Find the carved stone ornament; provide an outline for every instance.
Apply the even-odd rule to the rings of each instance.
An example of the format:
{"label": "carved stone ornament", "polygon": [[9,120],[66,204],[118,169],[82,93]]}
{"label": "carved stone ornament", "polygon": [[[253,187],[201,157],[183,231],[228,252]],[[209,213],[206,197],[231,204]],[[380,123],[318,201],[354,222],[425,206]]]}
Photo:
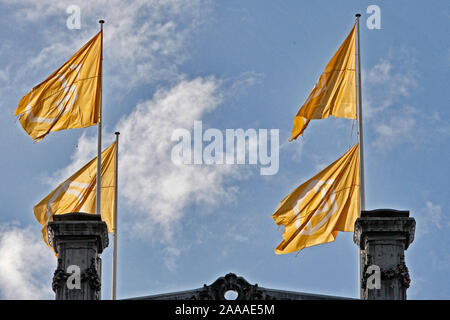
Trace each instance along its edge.
{"label": "carved stone ornament", "polygon": [[52,284],[52,288],[55,293],[62,284],[66,283],[67,278],[71,275],[68,273],[66,273],[62,267],[62,260],[63,259],[59,258],[57,260],[57,268],[54,273]]}
{"label": "carved stone ornament", "polygon": [[[402,258],[400,263],[396,266],[388,269],[380,268],[381,278],[383,280],[389,280],[393,279],[398,278],[401,283],[405,288],[409,288],[410,284],[410,278],[408,269],[404,261],[404,258]],[[362,277],[363,278],[361,282],[362,289],[365,289],[367,285],[367,281],[370,275],[366,274],[367,269],[372,263],[372,258],[369,254],[368,256],[367,262],[364,266]]]}
{"label": "carved stone ornament", "polygon": [[381,272],[381,279],[386,280],[390,280],[398,277],[401,283],[405,288],[409,288],[410,284],[410,278],[408,269],[405,263],[403,258],[402,257],[401,261],[396,267],[388,269],[382,269]]}
{"label": "carved stone ornament", "polygon": [[90,287],[97,292],[99,292],[101,288],[101,281],[97,270],[96,259],[92,257],[90,266],[81,274],[81,281],[89,281]]}
{"label": "carved stone ornament", "polygon": [[230,290],[236,291],[238,295],[236,300],[270,300],[274,298],[267,294],[262,290],[259,289],[257,284],[253,285],[249,283],[242,277],[237,277],[234,273],[230,273],[222,277],[218,278],[215,282],[210,285],[209,286],[205,284],[202,290],[191,297],[191,300],[225,300],[225,293]]}
{"label": "carved stone ornament", "polygon": [[[81,273],[80,278],[80,282],[88,281],[90,286],[94,291],[99,292],[101,288],[101,283],[99,275],[97,270],[95,258],[92,258],[90,266],[83,272]],[[52,288],[55,293],[59,288],[65,284],[68,278],[71,274],[66,272],[62,267],[62,259],[58,258],[57,268],[54,273],[52,284]]]}
{"label": "carved stone ornament", "polygon": [[54,234],[53,229],[49,228],[47,228],[47,239],[49,244],[53,249],[54,247],[55,253],[57,250],[55,247],[53,239],[54,239]]}

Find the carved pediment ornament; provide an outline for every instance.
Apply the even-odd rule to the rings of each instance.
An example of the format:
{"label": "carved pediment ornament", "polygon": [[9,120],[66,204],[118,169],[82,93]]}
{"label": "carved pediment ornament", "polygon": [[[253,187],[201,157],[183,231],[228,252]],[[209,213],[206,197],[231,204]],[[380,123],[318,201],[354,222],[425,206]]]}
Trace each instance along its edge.
{"label": "carved pediment ornament", "polygon": [[205,284],[202,290],[198,294],[194,295],[191,299],[196,300],[225,300],[225,293],[230,290],[236,291],[238,295],[236,300],[268,300],[273,298],[266,294],[263,290],[259,289],[257,284],[253,285],[247,282],[243,277],[239,277],[232,273],[230,273],[222,277],[218,278],[215,282],[210,285],[209,286]]}

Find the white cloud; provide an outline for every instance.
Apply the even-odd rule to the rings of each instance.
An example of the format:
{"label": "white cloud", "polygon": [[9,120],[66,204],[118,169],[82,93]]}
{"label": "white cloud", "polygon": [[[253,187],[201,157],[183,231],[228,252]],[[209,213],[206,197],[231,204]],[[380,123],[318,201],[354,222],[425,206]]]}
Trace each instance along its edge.
{"label": "white cloud", "polygon": [[363,113],[365,122],[371,132],[375,133],[372,145],[380,150],[387,151],[401,144],[408,144],[417,147],[426,143],[436,142],[436,137],[446,136],[449,134],[448,124],[445,118],[436,110],[435,106],[425,106],[415,107],[412,98],[413,91],[419,86],[417,82],[418,76],[415,66],[415,61],[399,51],[399,57],[382,59],[373,67],[363,74]]}
{"label": "white cloud", "polygon": [[400,99],[408,96],[413,88],[417,87],[416,75],[412,69],[410,68],[405,71],[398,70],[395,66],[399,64],[404,64],[405,61],[395,63],[389,59],[381,59],[378,63],[366,72],[363,71],[363,106],[364,110],[363,114],[365,119],[373,120],[388,108],[392,108],[399,103]]}
{"label": "white cloud", "polygon": [[419,143],[417,135],[418,127],[417,112],[412,108],[405,107],[401,109],[389,111],[384,117],[380,117],[379,122],[373,125],[373,129],[377,135],[373,143],[374,146],[381,150],[389,150],[399,144],[407,142],[415,144]]}
{"label": "white cloud", "polygon": [[437,230],[440,232],[450,227],[450,223],[449,223],[447,218],[443,212],[441,205],[427,199],[423,208],[418,210],[418,214],[416,218],[417,222],[416,233],[416,239],[431,232]]}
{"label": "white cloud", "polygon": [[178,128],[192,129],[194,120],[201,120],[204,114],[213,110],[218,107],[222,100],[218,81],[213,78],[197,78],[193,80],[181,82],[169,90],[159,90],[152,100],[139,104],[134,112],[120,121],[118,127],[121,132],[121,144],[120,149],[123,155],[120,156],[122,195],[143,214],[138,220],[145,222],[135,226],[140,229],[147,229],[149,223],[156,223],[162,226],[167,230],[172,230],[171,224],[179,220],[183,214],[184,209],[191,203],[201,203],[205,205],[214,205],[218,203],[218,199],[227,197],[232,191],[224,186],[225,177],[234,170],[229,166],[174,165],[170,159],[172,146],[171,139],[172,132]]}
{"label": "white cloud", "polygon": [[303,150],[305,146],[306,141],[304,137],[305,136],[301,136],[295,141],[289,141],[291,138],[290,132],[289,134],[282,138],[281,140],[282,142],[280,146],[280,153],[289,154],[291,159],[296,162],[301,163],[303,159]]}
{"label": "white cloud", "polygon": [[226,232],[224,234],[224,238],[232,240],[230,243],[236,242],[241,243],[247,243],[254,240],[258,231],[256,226],[255,228],[255,221],[246,214],[240,214],[238,219],[238,223],[234,223],[228,227]]}
{"label": "white cloud", "polygon": [[6,82],[8,78],[8,76],[6,72],[7,71],[1,70],[0,71],[0,81],[2,81]]}
{"label": "white cloud", "polygon": [[416,109],[406,103],[407,99],[410,95],[412,90],[417,86],[417,76],[410,62],[407,58],[401,61],[395,61],[391,58],[386,58],[380,60],[377,64],[367,71],[363,73],[363,106],[364,110],[363,113],[365,121],[369,126],[369,130],[375,133],[375,137],[372,143],[375,148],[386,151],[400,144],[407,143],[418,144],[421,140],[422,127],[425,117],[419,113]]}
{"label": "white cloud", "polygon": [[[167,81],[154,95],[152,99],[139,103],[133,112],[121,120],[116,127],[120,132],[120,170],[119,174],[120,196],[128,208],[130,233],[141,235],[151,234],[151,238],[165,242],[168,248],[172,247],[173,233],[189,206],[198,204],[210,209],[221,203],[232,200],[237,188],[227,183],[233,179],[241,179],[236,166],[175,165],[170,161],[172,131],[177,128],[192,129],[194,120],[201,120],[205,114],[217,108],[224,100],[224,92],[219,89],[228,80],[220,81],[212,77],[187,80],[178,68],[189,56],[189,41],[202,23],[206,21],[212,6],[210,0],[148,0],[125,1],[113,0],[89,1],[23,0],[16,1],[0,0],[15,10],[14,19],[20,20],[23,28],[31,28],[42,44],[39,50],[24,53],[25,57],[22,61],[11,60],[8,66],[9,70],[14,70],[14,79],[10,80],[28,91],[41,78],[53,71],[99,30],[98,18],[106,20],[104,27],[104,79],[104,95],[108,90],[107,98],[113,100],[112,95],[122,94],[131,88],[144,84]],[[97,138],[82,134],[69,165],[47,179],[50,186],[58,185],[96,155]],[[260,81],[261,75],[249,72],[234,80],[227,93],[234,92],[238,94],[245,88]],[[78,5],[81,10],[81,30],[67,31],[66,20],[69,15],[66,10],[69,5]],[[172,269],[176,269],[175,260],[179,254],[168,249],[166,253],[166,262]],[[103,132],[104,147],[112,142],[114,135]],[[44,24],[46,28],[38,28]]]}
{"label": "white cloud", "polygon": [[52,277],[56,264],[56,260],[54,254],[45,244],[38,229],[29,227],[22,228],[16,225],[6,224],[0,226],[0,292],[3,299],[54,299],[54,294],[51,289],[51,283]]}
{"label": "white cloud", "polygon": [[264,74],[253,71],[248,71],[241,74],[237,78],[230,80],[232,81],[229,91],[228,89],[228,94],[231,98],[240,96],[244,92],[250,87],[260,84],[264,81]]}
{"label": "white cloud", "polygon": [[181,249],[174,247],[166,247],[163,258],[163,260],[167,268],[170,272],[172,272],[176,271],[177,267],[178,267],[177,260],[181,253]]}
{"label": "white cloud", "polygon": [[425,213],[427,218],[426,218],[429,222],[430,223],[436,227],[436,228],[441,229],[443,228],[442,210],[440,205],[434,204],[434,203],[430,201],[426,201]]}
{"label": "white cloud", "polygon": [[[213,77],[181,81],[169,89],[159,89],[152,99],[138,104],[134,112],[120,120],[117,127],[120,132],[119,155],[119,188],[121,198],[125,200],[130,209],[127,213],[127,220],[133,231],[141,235],[149,235],[168,244],[173,240],[173,232],[190,205],[197,204],[210,209],[220,204],[232,200],[237,189],[228,182],[242,178],[238,166],[220,165],[176,165],[171,160],[171,149],[176,143],[170,141],[174,130],[182,127],[192,131],[194,120],[201,120],[205,114],[214,110],[222,103],[223,95],[220,89],[221,82]],[[61,182],[95,155],[96,145],[96,137],[83,136],[79,139],[77,151],[72,158],[72,163],[66,168],[60,171],[52,180]],[[174,252],[168,252],[172,258]]]}
{"label": "white cloud", "polygon": [[[15,19],[20,21],[21,25],[34,26],[35,36],[41,37],[44,47],[37,53],[30,52],[29,57],[14,68],[18,83],[30,78],[30,69],[41,77],[43,70],[54,71],[60,65],[54,65],[55,61],[63,63],[62,57],[69,57],[99,30],[98,20],[102,18],[106,21],[104,28],[104,69],[105,77],[109,76],[109,82],[116,88],[129,89],[137,84],[153,82],[157,80],[179,79],[177,68],[188,56],[187,47],[193,33],[203,23],[210,8],[209,0],[191,0],[187,1],[170,0],[130,1],[112,0],[90,1],[22,0],[16,1],[0,0],[3,3],[15,8]],[[70,15],[65,11],[71,4],[81,7],[81,30],[73,30],[69,37],[67,33],[66,20]],[[45,24],[47,28],[38,28]]]}

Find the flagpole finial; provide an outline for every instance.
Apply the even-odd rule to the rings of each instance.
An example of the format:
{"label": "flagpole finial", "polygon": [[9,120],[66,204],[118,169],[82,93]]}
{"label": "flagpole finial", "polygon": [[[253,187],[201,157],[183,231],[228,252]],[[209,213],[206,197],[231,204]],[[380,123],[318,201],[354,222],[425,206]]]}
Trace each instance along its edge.
{"label": "flagpole finial", "polygon": [[115,131],[115,135],[120,135],[120,132],[117,131],[116,133]]}
{"label": "flagpole finial", "polygon": [[99,20],[100,25],[101,24],[105,23],[105,20],[101,19],[102,20]]}
{"label": "flagpole finial", "polygon": [[358,18],[362,16],[361,15],[360,13],[356,13],[358,14],[354,14],[356,15],[354,16]]}

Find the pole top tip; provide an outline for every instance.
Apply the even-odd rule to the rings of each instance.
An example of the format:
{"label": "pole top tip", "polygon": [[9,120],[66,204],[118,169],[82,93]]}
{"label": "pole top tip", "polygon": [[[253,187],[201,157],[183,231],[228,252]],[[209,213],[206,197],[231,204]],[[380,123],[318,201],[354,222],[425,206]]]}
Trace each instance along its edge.
{"label": "pole top tip", "polygon": [[360,16],[361,18],[361,14],[360,13],[356,13],[355,16],[359,18]]}
{"label": "pole top tip", "polygon": [[120,135],[120,132],[116,131],[118,132],[115,132],[116,135]]}
{"label": "pole top tip", "polygon": [[102,20],[99,20],[100,25],[101,24],[105,23],[105,20],[101,19]]}

